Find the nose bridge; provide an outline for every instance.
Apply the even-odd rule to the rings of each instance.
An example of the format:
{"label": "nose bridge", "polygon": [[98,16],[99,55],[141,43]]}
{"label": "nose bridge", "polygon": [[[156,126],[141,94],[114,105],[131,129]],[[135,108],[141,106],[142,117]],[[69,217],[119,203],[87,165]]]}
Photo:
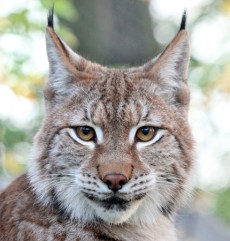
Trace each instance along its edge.
{"label": "nose bridge", "polygon": [[120,174],[125,176],[128,181],[131,178],[133,166],[133,161],[131,155],[124,154],[122,151],[118,152],[116,151],[111,152],[106,155],[101,156],[100,160],[98,162],[98,172],[101,179],[105,179],[103,178],[107,175],[116,174]]}
{"label": "nose bridge", "polygon": [[128,162],[116,161],[112,161],[112,163],[110,162],[111,163],[104,162],[99,165],[98,170],[99,174],[102,179],[107,175],[114,174],[119,174],[124,175],[127,179],[128,181],[131,177],[132,171],[132,163],[130,162],[126,163]]}

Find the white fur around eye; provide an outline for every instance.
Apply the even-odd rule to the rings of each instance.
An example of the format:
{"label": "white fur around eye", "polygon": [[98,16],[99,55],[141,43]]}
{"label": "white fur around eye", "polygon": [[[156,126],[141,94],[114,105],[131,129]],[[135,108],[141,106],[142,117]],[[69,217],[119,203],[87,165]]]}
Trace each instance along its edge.
{"label": "white fur around eye", "polygon": [[135,139],[135,136],[137,131],[139,127],[132,127],[129,134],[129,141],[130,145],[132,145]]}
{"label": "white fur around eye", "polygon": [[101,128],[96,126],[94,126],[94,129],[96,133],[97,139],[98,144],[102,144],[103,140],[103,132]]}
{"label": "white fur around eye", "polygon": [[71,137],[76,141],[81,144],[84,145],[88,146],[91,150],[94,149],[95,145],[95,143],[91,141],[84,141],[82,140],[78,137],[73,129],[68,129],[68,132]]}

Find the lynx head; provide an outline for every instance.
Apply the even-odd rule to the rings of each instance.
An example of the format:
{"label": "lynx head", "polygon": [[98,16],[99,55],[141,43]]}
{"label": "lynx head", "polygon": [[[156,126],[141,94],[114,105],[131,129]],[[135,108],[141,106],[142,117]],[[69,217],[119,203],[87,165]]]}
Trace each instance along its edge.
{"label": "lynx head", "polygon": [[189,59],[189,43],[188,34],[185,28],[186,15],[183,16],[180,30],[165,50],[155,58],[146,64],[138,68],[118,69],[109,68],[90,62],[72,51],[55,33],[53,25],[53,11],[50,12],[46,34],[47,53],[50,67],[49,76],[44,89],[46,111],[43,125],[36,137],[33,153],[33,163],[30,169],[30,180],[39,199],[45,205],[55,205],[67,215],[72,218],[85,222],[92,222],[99,219],[107,223],[119,224],[123,222],[148,224],[153,222],[161,215],[172,217],[188,190],[192,168],[193,143],[188,124],[188,117],[189,93],[187,81],[187,74]]}

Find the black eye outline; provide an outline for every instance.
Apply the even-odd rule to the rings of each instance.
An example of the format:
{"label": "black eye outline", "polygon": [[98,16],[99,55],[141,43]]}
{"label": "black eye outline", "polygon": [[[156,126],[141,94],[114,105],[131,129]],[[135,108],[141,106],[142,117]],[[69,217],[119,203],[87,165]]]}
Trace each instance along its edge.
{"label": "black eye outline", "polygon": [[[137,142],[148,142],[154,139],[159,129],[159,128],[151,126],[142,126],[138,128],[135,135],[135,138]],[[140,139],[137,135],[140,130],[144,128],[151,128],[154,132],[153,131],[153,136],[149,139],[148,140],[144,140]]]}
{"label": "black eye outline", "polygon": [[[95,128],[93,128],[89,126],[74,126],[76,127],[72,127],[72,128],[74,131],[77,137],[81,140],[87,142],[94,141],[95,143],[96,139],[96,133],[94,129]],[[88,128],[90,132],[91,130],[93,135],[90,139],[86,139],[82,138],[79,134],[79,130],[80,132],[82,128]],[[87,137],[87,134],[86,135]]]}

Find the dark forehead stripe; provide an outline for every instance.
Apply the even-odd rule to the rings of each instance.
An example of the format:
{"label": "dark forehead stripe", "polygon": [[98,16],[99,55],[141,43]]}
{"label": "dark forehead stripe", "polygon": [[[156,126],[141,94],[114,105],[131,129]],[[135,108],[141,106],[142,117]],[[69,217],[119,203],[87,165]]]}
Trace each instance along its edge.
{"label": "dark forehead stripe", "polygon": [[112,103],[115,112],[120,102],[122,101],[126,102],[128,98],[130,91],[129,92],[130,87],[128,87],[126,78],[122,71],[116,71],[112,72],[111,70],[110,74],[108,74],[103,78],[105,79],[96,82],[91,86],[90,91],[93,91],[92,92],[96,89],[98,90],[99,100],[103,103],[105,107],[111,105]]}
{"label": "dark forehead stripe", "polygon": [[124,126],[125,122],[128,125],[133,125],[134,123],[137,124],[141,117],[142,108],[140,104],[141,100],[140,96],[137,96],[141,93],[137,93],[135,88],[134,81],[131,77],[125,73],[127,72],[122,72],[118,77],[116,80],[116,86],[113,100],[114,102],[114,113],[117,118],[121,121]]}

